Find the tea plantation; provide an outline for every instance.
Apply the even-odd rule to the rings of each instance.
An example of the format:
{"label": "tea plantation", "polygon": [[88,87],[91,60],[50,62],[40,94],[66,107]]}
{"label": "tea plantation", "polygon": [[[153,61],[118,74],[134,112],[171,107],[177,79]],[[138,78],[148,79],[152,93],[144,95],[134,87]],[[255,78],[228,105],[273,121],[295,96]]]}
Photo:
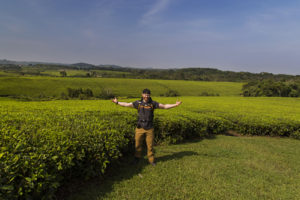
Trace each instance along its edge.
{"label": "tea plantation", "polygon": [[[104,174],[108,166],[123,155],[132,150],[134,130],[136,117],[136,110],[118,106],[107,100],[61,100],[42,102],[25,102],[13,101],[7,98],[0,101],[0,112],[2,117],[0,121],[0,198],[11,199],[19,198],[28,199],[33,198],[46,199],[54,197],[55,193],[60,186],[75,177],[85,179]],[[298,98],[253,98],[231,97],[180,97],[183,103],[180,107],[169,110],[157,110],[155,115],[156,143],[178,143],[188,139],[203,137],[235,131],[241,134],[291,137],[300,139],[300,102]],[[163,103],[174,103],[177,98],[153,97],[156,101]],[[120,101],[130,102],[136,99],[120,99]]]}

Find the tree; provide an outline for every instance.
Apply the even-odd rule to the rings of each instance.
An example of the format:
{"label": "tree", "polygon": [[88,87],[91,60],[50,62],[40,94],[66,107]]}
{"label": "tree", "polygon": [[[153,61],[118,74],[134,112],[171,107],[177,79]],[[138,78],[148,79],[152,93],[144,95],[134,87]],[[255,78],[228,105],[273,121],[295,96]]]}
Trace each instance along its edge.
{"label": "tree", "polygon": [[242,89],[243,91],[243,96],[255,96],[280,97],[296,97],[300,96],[300,87],[300,83],[290,82],[278,81],[268,80],[264,80],[262,81],[255,81],[244,84]]}
{"label": "tree", "polygon": [[62,71],[60,71],[60,75],[63,77],[66,77],[67,75],[66,71],[64,70]]}

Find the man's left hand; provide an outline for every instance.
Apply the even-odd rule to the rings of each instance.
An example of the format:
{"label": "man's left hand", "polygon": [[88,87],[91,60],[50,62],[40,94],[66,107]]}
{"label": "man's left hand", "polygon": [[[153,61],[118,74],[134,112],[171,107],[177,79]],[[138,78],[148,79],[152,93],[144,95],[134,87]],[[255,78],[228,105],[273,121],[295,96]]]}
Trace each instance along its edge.
{"label": "man's left hand", "polygon": [[177,99],[176,104],[178,107],[182,102],[183,101],[178,101]]}

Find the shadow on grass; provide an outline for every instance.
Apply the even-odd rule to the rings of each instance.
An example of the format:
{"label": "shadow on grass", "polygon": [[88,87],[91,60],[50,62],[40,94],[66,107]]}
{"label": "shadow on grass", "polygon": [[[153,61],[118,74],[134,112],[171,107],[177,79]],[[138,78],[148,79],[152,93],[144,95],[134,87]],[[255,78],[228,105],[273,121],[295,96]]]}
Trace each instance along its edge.
{"label": "shadow on grass", "polygon": [[172,154],[159,157],[156,158],[156,162],[158,163],[172,160],[180,159],[186,156],[189,156],[198,155],[198,153],[193,151],[184,151],[180,152],[177,152]]}
{"label": "shadow on grass", "polygon": [[[106,172],[104,176],[98,177],[92,179],[86,180],[78,179],[70,181],[71,183],[59,189],[56,198],[59,200],[83,200],[88,199],[93,200],[100,199],[113,190],[114,185],[125,180],[128,180],[142,172],[143,168],[149,165],[147,158],[141,159],[138,164],[133,164],[134,157],[133,156],[134,152],[134,148],[125,153],[126,155],[113,162]],[[181,151],[177,152],[164,152],[168,155],[158,156],[154,159],[158,165],[154,167],[159,169],[159,163],[174,160],[180,159],[184,157],[189,156],[200,155],[196,152],[192,151]],[[200,142],[204,139],[215,139],[217,135],[210,134],[200,137],[194,137],[186,138],[181,142],[173,145],[183,145],[187,143],[196,143]],[[146,155],[146,146],[144,143],[143,154]]]}
{"label": "shadow on grass", "polygon": [[182,139],[184,140],[182,141],[178,141],[180,142],[173,144],[176,145],[182,145],[192,143],[196,143],[200,142],[204,140],[209,140],[216,139],[217,135],[215,134],[207,134],[209,135],[201,136],[202,137],[196,136]]}
{"label": "shadow on grass", "polygon": [[208,134],[200,137],[198,136],[189,138],[184,140],[182,143],[196,143],[201,141],[205,139],[207,140],[208,138],[208,140],[212,139],[216,139],[216,136],[218,135],[214,134]]}
{"label": "shadow on grass", "polygon": [[[148,160],[146,159],[141,159],[138,164],[133,165],[133,156],[128,156],[121,158],[108,169],[105,176],[86,181],[81,181],[79,180],[72,182],[72,184],[68,186],[64,189],[63,193],[58,196],[57,199],[75,199],[81,200],[88,199],[93,200],[100,199],[106,195],[104,194],[110,193],[113,189],[114,184],[126,180],[130,179],[136,175],[139,175],[145,166],[149,165]],[[179,159],[188,156],[198,155],[198,153],[191,151],[180,151],[182,152],[177,152],[155,158],[158,165],[162,162]],[[157,168],[160,166],[156,166],[153,168]]]}

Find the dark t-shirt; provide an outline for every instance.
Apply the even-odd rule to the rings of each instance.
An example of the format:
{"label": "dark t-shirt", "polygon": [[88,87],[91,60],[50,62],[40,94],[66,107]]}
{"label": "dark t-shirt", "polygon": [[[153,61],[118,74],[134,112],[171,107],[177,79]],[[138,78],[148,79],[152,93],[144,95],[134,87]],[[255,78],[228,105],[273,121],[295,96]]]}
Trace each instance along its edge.
{"label": "dark t-shirt", "polygon": [[143,128],[147,130],[153,128],[153,124],[154,110],[155,109],[159,108],[159,103],[155,101],[151,101],[146,103],[144,101],[138,100],[134,102],[133,101],[133,105],[138,111],[138,115],[137,128]]}

